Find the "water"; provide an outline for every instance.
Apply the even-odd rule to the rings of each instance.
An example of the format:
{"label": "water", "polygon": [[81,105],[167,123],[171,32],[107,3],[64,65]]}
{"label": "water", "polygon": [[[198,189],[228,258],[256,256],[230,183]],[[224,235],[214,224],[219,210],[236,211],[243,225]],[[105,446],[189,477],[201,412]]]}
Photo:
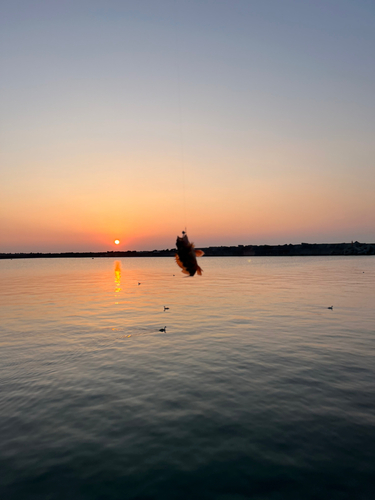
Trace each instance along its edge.
{"label": "water", "polygon": [[0,378],[0,497],[6,499],[219,499],[375,499],[375,257],[245,258],[201,258],[204,277],[184,278],[171,258],[75,259],[0,260]]}

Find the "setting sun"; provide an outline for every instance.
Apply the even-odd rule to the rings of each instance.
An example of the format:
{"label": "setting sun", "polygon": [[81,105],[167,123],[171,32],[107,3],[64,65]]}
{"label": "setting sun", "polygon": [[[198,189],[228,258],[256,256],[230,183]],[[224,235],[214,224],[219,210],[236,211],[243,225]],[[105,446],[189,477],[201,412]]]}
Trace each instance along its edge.
{"label": "setting sun", "polygon": [[120,242],[120,241],[116,239],[114,242],[117,246]]}

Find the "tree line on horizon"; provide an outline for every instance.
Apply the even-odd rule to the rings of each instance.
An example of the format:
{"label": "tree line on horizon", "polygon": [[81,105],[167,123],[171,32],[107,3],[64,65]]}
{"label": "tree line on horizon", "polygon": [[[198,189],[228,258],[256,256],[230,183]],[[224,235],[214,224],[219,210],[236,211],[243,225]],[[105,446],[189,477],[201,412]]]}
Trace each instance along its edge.
{"label": "tree line on horizon", "polygon": [[[308,243],[276,245],[249,245],[227,246],[213,246],[199,248],[204,251],[205,256],[302,256],[325,255],[375,255],[375,243],[361,243],[357,241],[349,243]],[[0,253],[0,259],[25,258],[49,258],[90,257],[92,258],[99,257],[172,257],[176,254],[176,249],[162,249],[164,250],[140,251],[131,250],[123,251],[89,252],[69,252],[47,253],[38,252],[20,253]]]}

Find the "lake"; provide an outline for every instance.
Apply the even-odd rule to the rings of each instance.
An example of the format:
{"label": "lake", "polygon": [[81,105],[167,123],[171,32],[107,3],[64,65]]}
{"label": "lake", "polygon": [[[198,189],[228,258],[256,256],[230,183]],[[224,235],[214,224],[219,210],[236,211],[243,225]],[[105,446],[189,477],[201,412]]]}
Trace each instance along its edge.
{"label": "lake", "polygon": [[375,499],[375,256],[353,257],[205,257],[200,260],[204,276],[184,277],[172,258],[30,259],[0,260],[0,380],[0,497],[7,500],[32,499],[167,499],[239,500],[244,499]]}

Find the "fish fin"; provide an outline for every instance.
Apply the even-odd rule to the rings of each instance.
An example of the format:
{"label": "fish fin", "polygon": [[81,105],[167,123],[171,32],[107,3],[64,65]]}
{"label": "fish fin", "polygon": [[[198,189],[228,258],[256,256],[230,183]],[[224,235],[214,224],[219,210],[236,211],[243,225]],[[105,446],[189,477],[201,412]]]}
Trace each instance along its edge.
{"label": "fish fin", "polygon": [[198,275],[200,275],[201,277],[203,270],[198,266],[197,265],[197,270],[196,270]]}
{"label": "fish fin", "polygon": [[196,257],[200,257],[204,255],[204,252],[201,250],[195,249],[195,251]]}
{"label": "fish fin", "polygon": [[175,255],[176,262],[180,268],[181,267],[183,270],[184,268],[184,266],[179,258],[178,254]]}
{"label": "fish fin", "polygon": [[182,273],[187,274],[185,275],[190,275],[190,272],[188,271],[187,270],[179,258],[178,254],[175,255],[176,262],[181,269],[182,269]]}

